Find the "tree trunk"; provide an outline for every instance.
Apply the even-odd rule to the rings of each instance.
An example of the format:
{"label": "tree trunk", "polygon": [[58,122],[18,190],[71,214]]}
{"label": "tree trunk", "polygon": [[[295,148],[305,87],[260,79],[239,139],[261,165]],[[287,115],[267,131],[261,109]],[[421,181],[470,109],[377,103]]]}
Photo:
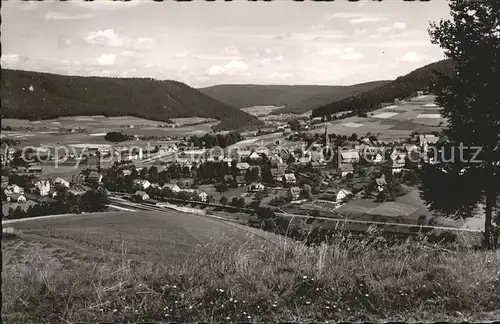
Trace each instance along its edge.
{"label": "tree trunk", "polygon": [[485,222],[484,243],[485,247],[489,249],[494,249],[493,243],[493,239],[492,235],[496,234],[492,232],[492,224],[491,220],[492,220],[493,199],[492,194],[488,191],[486,194],[485,218]]}

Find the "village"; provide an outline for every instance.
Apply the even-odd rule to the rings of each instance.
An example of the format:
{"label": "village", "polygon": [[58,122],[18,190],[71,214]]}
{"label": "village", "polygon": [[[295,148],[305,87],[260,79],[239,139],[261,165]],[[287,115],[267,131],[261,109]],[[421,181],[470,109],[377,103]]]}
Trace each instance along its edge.
{"label": "village", "polygon": [[[263,144],[238,145],[253,137],[233,133],[215,136],[210,135],[179,138],[178,142],[145,147],[135,146],[131,149],[109,145],[87,145],[82,152],[64,158],[65,165],[78,164],[70,178],[44,175],[42,171],[43,163],[54,163],[53,159],[32,150],[28,152],[9,148],[2,157],[2,199],[4,207],[2,211],[6,217],[21,217],[42,216],[33,214],[34,206],[55,204],[58,200],[57,195],[80,197],[91,191],[103,189],[107,195],[119,195],[135,202],[155,202],[163,198],[173,198],[183,201],[195,201],[199,203],[217,204],[250,209],[260,206],[270,207],[281,212],[315,216],[333,217],[341,214],[364,219],[369,213],[359,211],[358,203],[364,205],[368,199],[388,206],[376,215],[371,215],[369,219],[392,218],[408,216],[417,212],[408,222],[413,223],[422,213],[422,207],[414,208],[395,202],[397,198],[415,191],[416,173],[423,163],[433,163],[429,148],[439,141],[437,134],[416,134],[404,140],[389,142],[379,141],[372,135],[363,137],[356,134],[350,136],[329,134],[325,124],[323,134],[313,134],[303,131],[321,126],[314,120],[306,120],[293,125],[278,126],[268,133],[281,135]],[[226,147],[222,148],[211,142],[226,136],[227,140]]]}

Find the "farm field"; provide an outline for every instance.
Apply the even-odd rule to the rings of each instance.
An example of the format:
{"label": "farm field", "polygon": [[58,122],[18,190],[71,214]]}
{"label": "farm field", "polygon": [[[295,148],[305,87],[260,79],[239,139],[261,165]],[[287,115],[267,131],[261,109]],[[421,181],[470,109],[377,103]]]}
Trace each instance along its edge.
{"label": "farm field", "polygon": [[154,260],[174,260],[192,253],[197,245],[202,245],[219,240],[231,241],[236,247],[245,244],[263,244],[267,242],[261,236],[253,235],[242,227],[213,219],[174,211],[164,212],[116,212],[96,213],[49,219],[36,219],[8,225],[28,235],[35,235],[47,239],[60,239],[70,243],[81,244],[93,249],[114,253],[120,253],[125,250],[129,254],[141,259]]}
{"label": "farm field", "polygon": [[258,116],[264,116],[268,115],[275,110],[285,107],[283,106],[276,106],[271,105],[267,106],[255,106],[243,108],[239,109],[251,115]]}
{"label": "farm field", "polygon": [[[441,130],[441,125],[447,123],[445,119],[441,117],[438,107],[434,104],[434,95],[416,97],[404,102],[379,109],[369,113],[367,118],[357,117],[351,117],[344,119],[327,123],[329,133],[332,133],[349,136],[354,132],[361,136],[367,133],[376,134],[380,140],[393,140],[408,136],[413,132],[428,133]],[[324,132],[324,127],[309,131],[312,133],[320,133]]]}
{"label": "farm field", "polygon": [[[102,117],[87,117],[82,116],[71,118],[58,118],[57,122],[48,120],[33,122],[27,120],[13,119],[2,119],[3,126],[10,126],[15,130],[9,131],[2,131],[2,136],[20,141],[20,145],[37,147],[43,145],[50,146],[76,144],[111,144],[104,139],[104,135],[108,132],[113,131],[119,131],[129,135],[146,136],[161,136],[170,137],[194,135],[201,135],[212,132],[210,127],[216,124],[215,122],[196,125],[173,128],[165,128],[153,127],[162,123],[134,117],[114,117],[110,118]],[[143,145],[151,141],[145,141],[139,140],[119,143],[122,145]],[[73,133],[66,131],[59,131],[62,129],[79,128],[85,128],[85,132],[79,133]],[[129,128],[128,125],[135,125],[135,128]],[[153,146],[158,143],[165,143],[156,141]],[[21,130],[18,128],[26,128]]]}
{"label": "farm field", "polygon": [[169,119],[179,126],[202,123],[210,123],[217,124],[218,120],[217,119],[202,117],[190,117],[186,118],[175,118]]}

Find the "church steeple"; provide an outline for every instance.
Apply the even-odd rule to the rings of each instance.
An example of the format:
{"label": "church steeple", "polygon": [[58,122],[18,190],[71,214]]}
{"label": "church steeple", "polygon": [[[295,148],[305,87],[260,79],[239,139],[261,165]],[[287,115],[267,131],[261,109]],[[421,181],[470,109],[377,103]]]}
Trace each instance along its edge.
{"label": "church steeple", "polygon": [[325,147],[329,147],[330,145],[330,143],[328,133],[327,123],[325,123]]}

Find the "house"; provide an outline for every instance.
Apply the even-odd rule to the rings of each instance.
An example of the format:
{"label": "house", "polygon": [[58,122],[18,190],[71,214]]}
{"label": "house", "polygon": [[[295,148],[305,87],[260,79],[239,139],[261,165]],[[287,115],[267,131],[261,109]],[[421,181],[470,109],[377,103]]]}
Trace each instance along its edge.
{"label": "house", "polygon": [[279,156],[274,156],[270,159],[270,163],[271,167],[277,167],[278,164],[282,164],[283,163],[283,159]]}
{"label": "house", "polygon": [[65,179],[59,177],[54,180],[54,184],[55,186],[69,188],[70,186],[70,182]]}
{"label": "house", "polygon": [[55,198],[57,195],[57,190],[55,188],[51,188],[49,191],[48,195],[46,196],[53,198]]}
{"label": "house", "polygon": [[311,158],[308,156],[303,156],[305,157],[300,157],[297,162],[299,164],[303,166],[305,166],[309,164],[310,161],[311,163]]}
{"label": "house", "polygon": [[245,176],[241,175],[239,175],[235,177],[235,180],[238,185],[241,185],[246,183]]}
{"label": "house", "polygon": [[318,168],[322,165],[317,161],[312,161],[311,164],[312,167],[314,168]]}
{"label": "house", "polygon": [[434,135],[419,135],[419,143],[421,146],[425,144],[435,144],[439,141],[439,137],[438,137]]}
{"label": "house", "polygon": [[249,157],[250,159],[255,160],[260,159],[260,155],[255,151],[253,152],[249,155]]}
{"label": "house", "polygon": [[121,169],[122,176],[127,176],[131,175],[132,171],[129,169],[123,169],[122,171]]}
{"label": "house", "polygon": [[192,179],[179,179],[176,184],[182,189],[187,189],[192,187],[194,183],[194,180]]}
{"label": "house", "polygon": [[380,178],[376,178],[375,181],[375,183],[377,186],[378,191],[382,191],[386,188],[387,184],[386,180],[384,175],[383,174]]}
{"label": "house", "polygon": [[88,176],[87,179],[88,182],[97,183],[101,183],[103,177],[102,174],[99,173],[95,171],[91,171]]}
{"label": "house", "polygon": [[233,183],[235,180],[233,176],[231,175],[224,175],[224,182],[227,183]]}
{"label": "house", "polygon": [[150,199],[149,195],[146,192],[142,191],[136,191],[133,196],[135,196],[133,197],[139,200],[144,200],[142,201]]}
{"label": "house", "polygon": [[291,173],[288,173],[284,175],[284,179],[287,184],[294,184],[296,183],[296,179],[295,174]]}
{"label": "house", "polygon": [[75,184],[68,189],[67,193],[72,195],[79,196],[80,196],[84,194],[88,191],[90,190],[90,188],[84,185],[79,184]]}
{"label": "house", "polygon": [[35,187],[37,191],[40,196],[44,196],[48,195],[49,192],[51,187],[49,180],[40,180],[35,183]]}
{"label": "house", "polygon": [[388,158],[381,166],[381,172],[389,174],[394,174],[401,173],[405,165],[405,160]]}
{"label": "house", "polygon": [[13,193],[18,194],[22,194],[24,193],[24,189],[21,187],[15,184],[13,184],[7,187],[7,189],[11,191]]}
{"label": "house", "polygon": [[247,189],[249,192],[254,192],[263,191],[265,188],[265,186],[259,182],[255,182],[251,184],[247,187]]}
{"label": "house", "polygon": [[23,194],[18,193],[14,193],[8,198],[10,198],[10,202],[22,203],[26,203],[27,199],[26,198]]}
{"label": "house", "polygon": [[340,154],[340,159],[341,163],[354,163],[359,162],[360,158],[358,151],[354,150],[349,150],[345,151],[341,151]]}
{"label": "house", "polygon": [[383,162],[383,158],[382,154],[378,153],[373,156],[372,157],[371,162],[373,163],[377,163],[375,164],[381,163]]}
{"label": "house", "polygon": [[410,144],[407,143],[402,145],[402,149],[408,153],[415,151],[417,151],[419,149],[417,145],[413,144],[410,143]]}
{"label": "house", "polygon": [[32,166],[27,169],[28,174],[29,173],[36,174],[41,174],[42,172],[42,167],[40,166]]}
{"label": "house", "polygon": [[237,162],[236,168],[237,168],[240,175],[243,175],[249,170],[250,166],[247,162],[239,162],[238,164]]}
{"label": "house", "polygon": [[201,190],[195,190],[195,194],[198,198],[199,200],[203,202],[207,202],[208,200],[208,194],[205,192]]}
{"label": "house", "polygon": [[300,196],[301,190],[299,187],[291,187],[290,189],[289,187],[288,193],[289,197],[293,198],[291,199],[294,200],[298,200]]}
{"label": "house", "polygon": [[336,194],[336,202],[340,202],[346,199],[346,198],[352,194],[351,192],[345,189],[340,189]]}
{"label": "house", "polygon": [[177,193],[181,191],[181,188],[176,184],[167,183],[163,185],[162,190],[169,190],[175,193]]}
{"label": "house", "polygon": [[133,185],[134,187],[138,187],[142,189],[148,189],[151,185],[151,184],[148,180],[140,179],[134,179],[133,181]]}
{"label": "house", "polygon": [[346,164],[342,164],[339,169],[339,175],[340,173],[341,177],[345,177],[349,174],[353,174],[354,173],[354,169],[352,165],[353,164],[348,163]]}

